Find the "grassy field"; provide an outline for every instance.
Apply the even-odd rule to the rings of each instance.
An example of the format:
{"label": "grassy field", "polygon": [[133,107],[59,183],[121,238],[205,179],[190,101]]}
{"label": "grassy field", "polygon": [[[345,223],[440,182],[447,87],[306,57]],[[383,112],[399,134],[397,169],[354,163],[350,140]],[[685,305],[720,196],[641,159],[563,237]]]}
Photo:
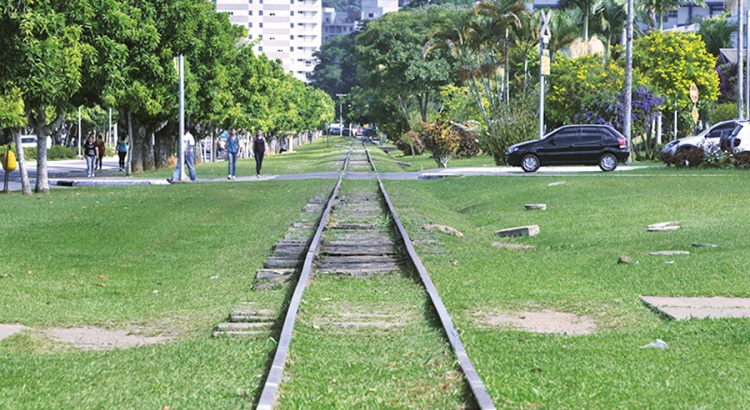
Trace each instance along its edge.
{"label": "grassy field", "polygon": [[[734,171],[656,170],[652,172],[510,178],[453,178],[431,181],[386,181],[386,186],[414,240],[436,239],[439,243],[417,242],[425,264],[452,315],[470,355],[496,404],[502,408],[748,408],[750,324],[745,320],[668,321],[644,307],[638,295],[750,297],[749,210],[746,189],[750,174]],[[162,187],[115,187],[55,190],[49,195],[0,197],[4,234],[0,239],[0,323],[21,323],[32,328],[0,342],[0,408],[243,408],[255,399],[275,343],[272,339],[236,341],[210,338],[211,331],[239,302],[248,301],[279,311],[288,295],[286,291],[251,292],[255,273],[311,197],[331,190],[332,181],[306,181],[181,185]],[[385,277],[382,283],[321,278],[311,284],[291,353],[287,384],[282,384],[285,408],[457,408],[462,394],[453,375],[442,370],[451,365],[433,327],[417,323],[384,335],[365,332],[328,334],[309,318],[345,305],[386,306],[396,312],[411,306],[427,311],[418,287]],[[43,328],[85,326],[178,336],[170,343],[120,350],[93,351],[70,348],[43,335]],[[494,327],[486,319],[500,314],[546,310],[593,317],[598,331],[582,336],[531,333]],[[495,229],[538,223],[540,235],[514,241],[538,247],[532,251],[512,251],[490,247]],[[445,224],[459,229],[466,237],[426,236],[423,223]],[[320,169],[338,155],[324,148],[324,139],[319,154],[309,153],[309,169]],[[683,227],[675,232],[646,233],[646,224],[677,220]],[[366,388],[348,389],[337,372],[369,379]],[[382,362],[373,370],[366,361],[341,359],[366,353],[382,356]],[[646,254],[658,250],[689,250],[692,254],[657,258]],[[640,349],[658,337],[671,345],[668,350]],[[524,203],[547,203],[548,211],[525,211]],[[639,263],[618,266],[617,258],[626,253]],[[691,248],[693,242],[718,244],[715,249]],[[370,290],[382,286],[394,286],[388,295]],[[430,397],[429,388],[441,387],[442,397]],[[383,401],[390,388],[399,400]],[[225,177],[224,162],[215,174]]]}
{"label": "grassy field", "polygon": [[[750,175],[734,171],[720,177],[692,176],[660,177],[617,175],[554,177],[448,179],[418,184],[390,181],[386,184],[410,232],[418,236],[423,223],[447,224],[466,234],[464,238],[442,236],[445,254],[427,255],[423,259],[457,324],[467,348],[497,405],[509,408],[742,408],[750,406],[747,390],[750,361],[745,353],[750,344],[750,324],[745,320],[668,321],[648,309],[639,300],[640,295],[750,297],[750,255],[745,251],[750,245],[750,219],[742,217],[750,212],[744,187],[750,182]],[[598,331],[592,335],[576,336],[531,333],[492,327],[485,318],[503,313],[536,312],[547,310],[594,317]],[[540,235],[515,241],[536,246],[534,251],[513,251],[490,247],[496,229],[538,223]],[[674,220],[682,222],[680,231],[648,233],[645,225]],[[689,250],[691,255],[648,257],[648,251]],[[671,346],[665,351],[638,348],[660,338]],[[547,203],[548,211],[525,211],[524,203]],[[617,265],[619,255],[629,254],[638,264]],[[714,249],[692,248],[691,243],[710,243],[720,245]],[[562,180],[565,185],[547,186]]]}

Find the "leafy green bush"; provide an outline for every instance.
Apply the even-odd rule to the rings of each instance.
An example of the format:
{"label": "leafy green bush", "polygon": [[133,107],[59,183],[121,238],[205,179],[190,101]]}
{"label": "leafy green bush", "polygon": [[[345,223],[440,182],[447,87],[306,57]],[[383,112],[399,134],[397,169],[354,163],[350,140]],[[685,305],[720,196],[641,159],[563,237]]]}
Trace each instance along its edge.
{"label": "leafy green bush", "polygon": [[738,113],[737,104],[735,103],[723,103],[721,104],[717,104],[713,109],[708,112],[707,121],[710,124],[715,124],[719,122],[733,119],[737,117]]}
{"label": "leafy green bush", "polygon": [[27,148],[23,148],[24,154],[24,158],[26,161],[33,160],[35,161],[37,157],[37,148],[35,147],[25,147]]}
{"label": "leafy green bush", "polygon": [[674,165],[679,168],[685,167],[696,168],[698,167],[705,161],[706,157],[704,150],[701,148],[690,147],[692,148],[687,148],[679,149],[675,154],[672,159]]}
{"label": "leafy green bush", "polygon": [[508,105],[503,107],[499,113],[492,116],[496,118],[483,130],[480,136],[480,142],[483,149],[488,153],[493,156],[495,164],[500,165],[506,165],[505,153],[510,146],[520,142],[533,139],[538,136],[538,122],[536,102],[533,98],[524,100],[517,100]]}
{"label": "leafy green bush", "polygon": [[52,160],[59,159],[71,159],[75,158],[76,154],[71,148],[59,145],[55,145],[47,150],[47,155],[48,159]]}
{"label": "leafy green bush", "polygon": [[734,163],[737,169],[745,170],[750,169],[750,152],[742,152],[740,153],[735,155],[734,158]]}

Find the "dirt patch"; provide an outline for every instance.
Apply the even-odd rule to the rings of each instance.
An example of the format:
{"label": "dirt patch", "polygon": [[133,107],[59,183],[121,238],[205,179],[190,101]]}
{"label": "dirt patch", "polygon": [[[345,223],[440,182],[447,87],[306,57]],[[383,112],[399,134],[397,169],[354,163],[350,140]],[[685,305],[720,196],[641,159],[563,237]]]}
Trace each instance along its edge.
{"label": "dirt patch", "polygon": [[78,348],[88,350],[99,350],[122,349],[164,342],[172,339],[175,337],[170,335],[152,336],[152,337],[135,334],[125,330],[111,330],[94,327],[84,327],[80,328],[53,328],[43,330],[43,333],[60,342],[71,344]]}
{"label": "dirt patch", "polygon": [[496,313],[479,313],[477,320],[481,324],[517,330],[539,333],[547,333],[573,335],[585,335],[594,333],[597,329],[595,319],[590,316],[580,316],[568,313],[558,312],[551,310],[545,310],[536,312]]}
{"label": "dirt patch", "polygon": [[17,333],[27,328],[20,324],[0,324],[0,341]]}

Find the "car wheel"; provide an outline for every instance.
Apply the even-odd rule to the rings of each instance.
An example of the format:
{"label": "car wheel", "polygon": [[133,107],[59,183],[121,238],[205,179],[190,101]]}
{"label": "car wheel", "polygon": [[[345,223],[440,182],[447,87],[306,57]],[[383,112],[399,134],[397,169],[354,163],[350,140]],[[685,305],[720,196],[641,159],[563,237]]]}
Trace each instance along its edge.
{"label": "car wheel", "polygon": [[531,154],[526,154],[522,159],[521,168],[526,172],[534,172],[538,170],[540,166],[540,161],[535,155]]}
{"label": "car wheel", "polygon": [[605,172],[613,171],[617,167],[618,163],[617,158],[612,154],[608,153],[603,155],[600,159],[599,164],[600,169]]}

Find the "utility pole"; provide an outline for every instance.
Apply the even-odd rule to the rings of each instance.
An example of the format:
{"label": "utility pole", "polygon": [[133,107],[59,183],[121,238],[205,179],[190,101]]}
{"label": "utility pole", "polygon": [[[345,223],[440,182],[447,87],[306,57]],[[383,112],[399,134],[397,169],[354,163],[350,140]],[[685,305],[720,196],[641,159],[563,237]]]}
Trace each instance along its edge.
{"label": "utility pole", "polygon": [[[339,110],[340,118],[339,125],[340,125],[339,129],[341,138],[343,135],[343,104],[342,97],[346,97],[348,94],[344,93],[342,94],[336,94],[337,97],[339,97],[339,104],[340,108]],[[327,148],[328,146],[328,139],[327,141]]]}
{"label": "utility pole", "polygon": [[540,40],[540,61],[541,65],[540,74],[540,89],[539,112],[539,140],[544,136],[544,110],[545,88],[545,75],[550,75],[550,60],[549,51],[547,48],[551,35],[549,27],[549,22],[551,17],[552,11],[550,10],[546,12],[542,9],[541,14],[540,30],[539,34]]}
{"label": "utility pole", "polygon": [[737,78],[738,76],[737,85],[737,94],[738,118],[742,119],[744,118],[743,99],[744,95],[743,88],[744,79],[743,70],[743,36],[745,8],[743,0],[737,0],[738,31],[737,42]]}
{"label": "utility pole", "polygon": [[178,138],[179,142],[178,165],[179,173],[179,182],[183,181],[184,177],[184,166],[185,156],[184,149],[185,151],[184,142],[185,127],[184,114],[184,59],[183,55],[179,55],[178,58],[179,84],[179,134]]}
{"label": "utility pole", "polygon": [[[626,35],[626,56],[625,79],[624,91],[625,95],[625,107],[623,131],[626,141],[626,145],[630,150],[632,134],[632,122],[631,118],[632,112],[632,71],[633,49],[633,31],[634,9],[634,0],[628,0]],[[632,156],[628,156],[626,164],[630,164]]]}

